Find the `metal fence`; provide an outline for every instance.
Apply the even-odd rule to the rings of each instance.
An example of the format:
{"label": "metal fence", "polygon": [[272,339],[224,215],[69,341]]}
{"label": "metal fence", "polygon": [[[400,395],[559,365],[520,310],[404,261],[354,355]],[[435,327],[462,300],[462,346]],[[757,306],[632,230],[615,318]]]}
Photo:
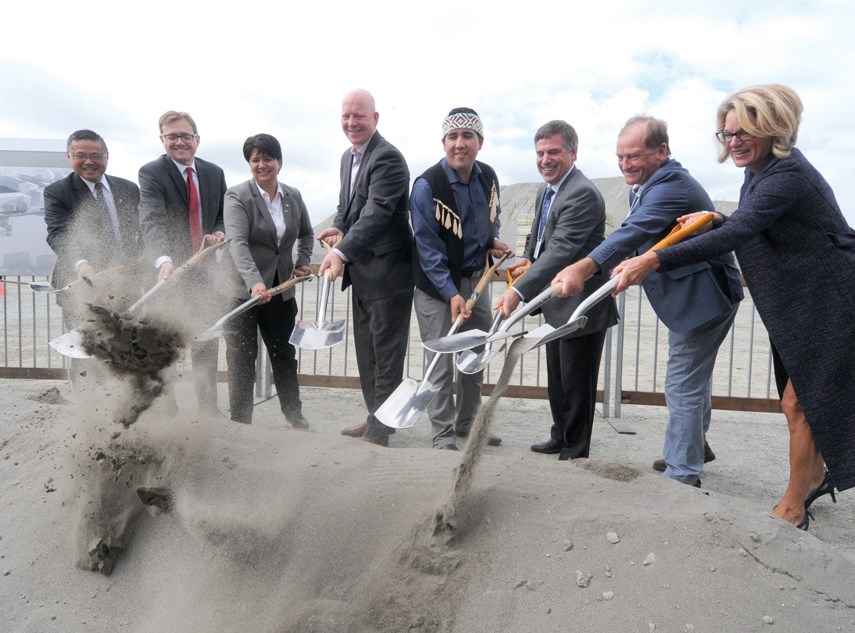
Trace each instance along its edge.
{"label": "metal fence", "polygon": [[[603,416],[620,417],[622,403],[664,405],[663,386],[668,349],[667,330],[655,316],[643,292],[635,286],[619,298],[620,324],[609,331],[600,371],[599,387]],[[49,341],[64,332],[61,308],[56,305],[55,295],[34,293],[27,284],[32,281],[45,281],[43,276],[6,277],[0,284],[3,325],[0,377],[65,378],[67,360],[49,346]],[[778,411],[768,338],[748,291],[741,305],[730,333],[720,349],[713,378],[713,404],[714,408],[759,411]],[[327,314],[328,321],[346,321],[344,343],[335,347],[314,352],[298,351],[300,382],[306,385],[357,388],[359,383],[350,318],[349,293],[333,292]],[[545,398],[547,381],[545,356],[542,347],[521,357],[506,396]],[[405,373],[418,381],[426,364],[415,315],[412,315]],[[296,287],[301,319],[315,319],[319,284],[301,284]],[[258,395],[270,395],[272,389],[267,358],[259,356]],[[503,363],[504,355],[499,353],[485,372],[485,393],[489,393]],[[516,327],[522,329],[532,329],[541,323],[540,317],[529,317]],[[220,345],[221,380],[226,378],[225,345]],[[504,282],[491,283],[497,293],[505,289]],[[489,295],[481,300],[493,300]]]}

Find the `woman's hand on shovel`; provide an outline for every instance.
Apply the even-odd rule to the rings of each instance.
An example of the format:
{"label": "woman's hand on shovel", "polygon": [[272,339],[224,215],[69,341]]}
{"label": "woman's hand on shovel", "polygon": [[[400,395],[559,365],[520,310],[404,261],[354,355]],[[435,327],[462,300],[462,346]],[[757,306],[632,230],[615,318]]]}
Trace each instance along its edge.
{"label": "woman's hand on shovel", "polygon": [[267,293],[267,288],[263,281],[252,286],[251,291],[251,298],[258,296],[262,296],[261,300],[255,305],[262,305],[267,303],[272,299]]}

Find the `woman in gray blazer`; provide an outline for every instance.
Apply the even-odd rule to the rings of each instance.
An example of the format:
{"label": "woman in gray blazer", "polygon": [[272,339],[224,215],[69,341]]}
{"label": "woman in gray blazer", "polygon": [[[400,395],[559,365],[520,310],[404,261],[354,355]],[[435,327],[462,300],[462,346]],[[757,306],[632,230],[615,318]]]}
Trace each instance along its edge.
{"label": "woman in gray blazer", "polygon": [[754,301],[771,338],[782,408],[788,421],[790,437],[790,477],[787,489],[773,514],[805,530],[809,525],[808,507],[820,496],[839,490],[855,487],[855,364],[852,360],[855,338],[855,233],[848,225],[827,182],[795,146],[803,102],[791,88],[774,84],[744,89],[727,98],[718,109],[718,139],[721,144],[720,163],[731,157],[736,166],[745,168],[745,180],[740,193],[739,208],[727,219],[716,213],[713,230],[676,246],[628,260],[614,269],[624,277],[615,288],[619,291],[643,278],[652,270],[667,270],[704,260],[716,254],[734,250]]}
{"label": "woman in gray blazer", "polygon": [[[235,306],[295,276],[302,277],[310,274],[309,263],[313,245],[313,233],[307,209],[298,190],[279,182],[278,177],[283,162],[281,147],[276,138],[268,134],[256,134],[245,141],[243,151],[253,178],[230,189],[225,193],[224,212],[225,232],[230,254],[242,282],[234,285]],[[269,355],[281,409],[291,427],[305,429],[309,424],[303,416],[298,386],[296,352],[289,339],[296,320],[297,306],[293,288],[276,297],[263,299],[252,308],[229,321],[226,332],[231,420],[251,424],[257,350],[257,333],[259,329]],[[296,262],[292,259],[295,242],[297,246]]]}

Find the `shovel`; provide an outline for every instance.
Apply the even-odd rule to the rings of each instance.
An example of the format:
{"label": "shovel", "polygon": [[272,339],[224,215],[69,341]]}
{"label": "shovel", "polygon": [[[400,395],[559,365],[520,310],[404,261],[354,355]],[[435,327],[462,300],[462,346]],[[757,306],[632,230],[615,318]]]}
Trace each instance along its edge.
{"label": "shovel", "polygon": [[[411,378],[407,377],[374,413],[375,417],[385,425],[396,429],[412,427],[426,410],[428,406],[440,390],[440,386],[431,382],[430,377],[441,355],[436,352],[431,362],[425,370],[421,381],[417,382]],[[484,273],[466,302],[467,312],[471,310],[491,279],[495,271],[505,260],[509,255],[505,254],[498,260]],[[463,320],[459,315],[452,325],[448,334],[453,335],[461,327]]]}
{"label": "shovel", "polygon": [[87,277],[86,276],[76,280],[60,288],[55,288],[48,282],[29,282],[28,285],[33,292],[43,294],[55,294],[69,290],[81,285],[85,284],[89,286],[93,286],[93,279],[99,276],[123,270],[125,266],[122,264],[107,268]]}
{"label": "shovel", "polygon": [[[583,316],[588,310],[612,292],[620,279],[620,274],[612,278],[583,301],[576,309],[565,324],[557,328],[546,324],[526,334],[524,338],[533,340],[533,345],[526,350],[530,350],[582,328],[587,324],[587,317]],[[677,243],[712,221],[713,213],[707,213],[685,227],[675,226],[667,236],[650,248],[648,252],[662,249]]]}
{"label": "shovel", "polygon": [[[483,349],[480,353],[476,353],[469,349],[464,350],[460,352],[456,365],[459,372],[466,374],[474,374],[485,369],[492,359],[501,349],[493,349],[493,343],[488,341]],[[496,333],[504,318],[504,314],[500,306],[488,332],[489,335]],[[507,287],[512,287],[516,282],[524,276],[525,270],[520,275],[515,278],[511,276],[511,271],[507,270],[509,286]],[[529,266],[524,267],[527,270]]]}
{"label": "shovel", "polygon": [[[136,312],[142,304],[153,296],[164,286],[172,286],[180,280],[187,270],[212,253],[225,246],[226,242],[222,242],[208,247],[203,247],[186,262],[172,272],[167,279],[159,281],[127,310],[130,315]],[[93,357],[84,348],[84,338],[83,333],[78,327],[49,342],[50,346],[63,355],[71,358],[86,359]]]}
{"label": "shovel", "polygon": [[510,328],[526,316],[552,298],[558,287],[556,284],[547,288],[529,302],[517,310],[493,333],[475,329],[424,342],[423,346],[429,350],[440,353],[450,353],[462,351],[488,343],[521,336],[528,332],[509,333]]}
{"label": "shovel", "polygon": [[[345,321],[327,322],[326,313],[329,291],[334,279],[332,270],[327,268],[321,281],[321,288],[317,311],[316,321],[312,322],[300,320],[296,323],[289,339],[291,344],[302,349],[313,350],[318,350],[332,347],[342,342],[344,338]],[[322,241],[327,250],[332,250],[326,243]]]}
{"label": "shovel", "polygon": [[302,277],[293,277],[287,281],[264,292],[251,298],[219,319],[216,323],[206,330],[195,337],[195,341],[205,341],[220,337],[223,333],[223,327],[226,322],[232,318],[247,311],[258,303],[264,298],[277,296],[295,285],[306,281],[310,281],[312,277],[309,275]]}

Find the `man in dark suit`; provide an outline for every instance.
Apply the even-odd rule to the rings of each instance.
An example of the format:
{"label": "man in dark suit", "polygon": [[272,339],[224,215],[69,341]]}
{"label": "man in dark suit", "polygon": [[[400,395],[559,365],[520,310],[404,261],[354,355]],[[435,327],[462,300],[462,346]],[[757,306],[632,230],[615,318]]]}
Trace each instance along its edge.
{"label": "man in dark suit", "polygon": [[[704,439],[711,419],[711,380],[718,349],[730,328],[743,295],[740,273],[731,252],[697,264],[665,272],[656,272],[647,277],[643,286],[652,307],[669,331],[669,353],[664,391],[670,415],[664,443],[664,460],[655,460],[654,466],[668,477],[690,485],[699,485],[703,464],[716,458]],[[622,225],[601,245],[589,255],[560,272],[557,278],[563,285],[562,293],[574,294],[593,279],[602,278],[627,256],[646,251],[669,232],[680,216],[693,212],[714,209],[713,203],[698,182],[676,161],[671,158],[666,122],[648,116],[637,116],[630,119],[620,132],[617,143],[618,165],[630,186],[630,213]]]}
{"label": "man in dark suit", "polygon": [[[142,252],[142,245],[138,214],[139,190],[136,184],[124,179],[106,175],[109,155],[104,138],[91,130],[83,129],[72,133],[67,140],[67,153],[73,172],[68,176],[47,186],[44,191],[45,217],[48,244],[58,257],[50,282],[56,288],[61,288],[76,280],[120,264],[126,266],[123,279],[140,280]],[[70,330],[78,325],[82,316],[81,297],[71,291],[57,294],[57,303],[62,307],[65,324]],[[84,388],[83,376],[89,373],[96,383],[101,377],[96,365],[90,362],[71,359],[70,376],[76,389]],[[132,292],[133,282],[123,286]]]}
{"label": "man in dark suit", "polygon": [[[195,122],[187,112],[168,111],[161,116],[159,122],[160,138],[167,153],[140,168],[139,172],[140,194],[140,222],[146,247],[158,271],[158,280],[166,279],[178,264],[185,262],[205,243],[214,244],[224,242],[223,205],[226,184],[223,170],[216,165],[195,156],[200,140]],[[185,291],[174,293],[184,299],[184,315],[200,316],[208,324],[222,314],[222,299],[217,296],[210,262],[206,261],[187,276],[181,286]],[[196,395],[202,414],[222,417],[217,405],[216,379],[217,375],[218,339],[192,344],[190,348]]]}
{"label": "man in dark suit", "polygon": [[[546,288],[561,268],[584,257],[603,241],[606,221],[605,205],[601,194],[576,166],[578,138],[574,128],[564,121],[556,120],[541,126],[535,134],[537,165],[545,183],[536,197],[536,212],[523,258],[510,268],[521,272],[524,266],[531,265],[524,277],[502,295],[500,301],[507,316],[521,301],[529,300]],[[553,421],[549,439],[531,446],[533,452],[559,455],[560,460],[588,458],[594,417],[599,366],[607,329],[617,322],[615,301],[609,296],[587,312],[588,321],[584,328],[546,344],[548,392]],[[565,324],[576,307],[589,295],[602,285],[603,278],[590,281],[579,296],[569,299],[552,299],[543,305],[542,312],[547,323],[555,327]]]}
{"label": "man in dark suit", "polygon": [[[47,186],[44,193],[47,242],[58,257],[51,280],[54,287],[60,288],[80,278],[119,264],[138,266],[141,255],[141,241],[138,212],[139,200],[139,188],[133,182],[105,174],[109,156],[107,146],[102,137],[93,131],[84,129],[73,132],[68,138],[67,153],[73,173]],[[66,293],[59,293],[57,299],[61,306],[67,299]]]}
{"label": "man in dark suit", "polygon": [[320,275],[330,268],[336,277],[343,274],[342,290],[352,285],[353,327],[361,386],[368,413],[365,423],[342,430],[343,434],[386,447],[392,430],[377,420],[373,413],[402,381],[413,296],[412,239],[408,210],[409,172],[403,156],[375,130],[379,117],[372,95],[359,88],[347,94],[343,99],[341,123],[343,131],[352,145],[342,156],[340,198],[333,226],[317,236],[335,249],[324,258],[319,270]]}

